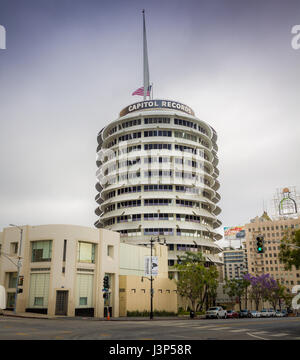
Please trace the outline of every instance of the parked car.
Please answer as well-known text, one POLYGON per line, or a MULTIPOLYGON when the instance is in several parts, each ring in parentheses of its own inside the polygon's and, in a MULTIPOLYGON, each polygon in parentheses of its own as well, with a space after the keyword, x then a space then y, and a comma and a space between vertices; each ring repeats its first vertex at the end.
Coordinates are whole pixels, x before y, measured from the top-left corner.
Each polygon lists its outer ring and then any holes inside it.
POLYGON ((273 309, 272 308, 268 309, 269 312, 269 316, 271 317, 275 317, 276 315, 276 311, 273 309))
POLYGON ((288 314, 287 310, 282 310, 281 312, 283 315, 283 317, 287 317, 288 315, 288 314))
POLYGON ((261 312, 261 316, 264 317, 269 317, 270 315, 268 309, 262 309, 261 312))
POLYGON ((259 311, 253 310, 251 311, 250 312, 250 317, 253 318, 260 318, 261 317, 261 313, 259 311))
POLYGON ((206 314, 206 318, 224 318, 224 320, 227 316, 227 311, 222 308, 221 306, 216 306, 218 307, 212 307, 207 310, 206 314))
POLYGON ((284 315, 281 311, 277 310, 275 314, 276 317, 283 317, 284 315))
POLYGON ((250 311, 246 309, 244 309, 240 311, 239 316, 241 318, 249 318, 251 315, 250 311))
POLYGON ((238 318, 239 316, 239 315, 236 311, 232 310, 228 310, 227 313, 227 318, 238 318))

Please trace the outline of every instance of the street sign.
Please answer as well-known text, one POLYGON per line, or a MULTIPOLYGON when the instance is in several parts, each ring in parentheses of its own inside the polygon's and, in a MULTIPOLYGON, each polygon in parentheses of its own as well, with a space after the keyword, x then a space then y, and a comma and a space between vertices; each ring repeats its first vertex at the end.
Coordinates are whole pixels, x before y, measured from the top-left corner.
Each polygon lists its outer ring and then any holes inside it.
POLYGON ((152 256, 152 263, 151 260, 151 256, 146 256, 145 259, 145 276, 151 276, 151 262, 152 264, 152 276, 157 276, 158 274, 158 257, 156 256, 152 256))

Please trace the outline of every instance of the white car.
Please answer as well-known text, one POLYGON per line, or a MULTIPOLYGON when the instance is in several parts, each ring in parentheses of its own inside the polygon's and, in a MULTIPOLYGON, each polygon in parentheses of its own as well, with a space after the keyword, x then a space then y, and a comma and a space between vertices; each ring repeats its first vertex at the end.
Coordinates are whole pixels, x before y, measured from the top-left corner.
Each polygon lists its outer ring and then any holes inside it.
POLYGON ((260 318, 261 317, 261 313, 259 311, 253 310, 250 312, 252 318, 260 318))
POLYGON ((283 317, 284 315, 281 311, 277 310, 276 313, 276 315, 274 316, 279 317, 283 317))
POLYGON ((273 309, 268 309, 269 315, 271 317, 275 317, 276 315, 276 311, 273 309))
POLYGON ((222 308, 223 307, 217 306, 216 307, 212 307, 207 310, 206 314, 206 318, 218 318, 216 319, 222 318, 226 319, 227 317, 227 311, 222 308))
POLYGON ((262 309, 261 312, 261 317, 269 317, 270 315, 269 311, 266 309, 262 309))

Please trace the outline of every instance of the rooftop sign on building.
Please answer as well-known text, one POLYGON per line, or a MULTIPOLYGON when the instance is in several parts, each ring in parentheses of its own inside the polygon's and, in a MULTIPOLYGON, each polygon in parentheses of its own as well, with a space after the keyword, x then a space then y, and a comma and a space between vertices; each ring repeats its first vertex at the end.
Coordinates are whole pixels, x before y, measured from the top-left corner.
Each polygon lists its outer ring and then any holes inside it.
POLYGON ((175 101, 167 100, 148 100, 144 101, 132 104, 123 109, 120 113, 120 117, 124 116, 135 111, 143 110, 148 109, 163 108, 175 110, 179 110, 193 116, 195 116, 194 112, 191 108, 184 104, 175 101))

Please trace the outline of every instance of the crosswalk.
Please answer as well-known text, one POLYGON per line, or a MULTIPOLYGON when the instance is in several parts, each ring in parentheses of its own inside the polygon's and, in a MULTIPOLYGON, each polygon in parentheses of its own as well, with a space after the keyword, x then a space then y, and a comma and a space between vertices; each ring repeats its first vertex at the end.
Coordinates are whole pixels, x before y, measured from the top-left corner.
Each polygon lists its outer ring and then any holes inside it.
MULTIPOLYGON (((216 324, 211 324, 211 325, 195 323, 188 321, 183 322, 167 321, 159 321, 159 326, 177 328, 182 329, 186 328, 191 329, 204 330, 210 333, 214 331, 221 332, 223 331, 236 334, 243 333, 259 338, 264 339, 269 338, 274 339, 280 339, 299 340, 300 337, 295 337, 288 333, 284 332, 276 333, 268 331, 263 331, 258 329, 242 328, 238 328, 235 326, 228 326, 216 324)), ((158 325, 158 322, 145 322, 141 322, 148 325, 150 324, 154 326, 158 325)))

